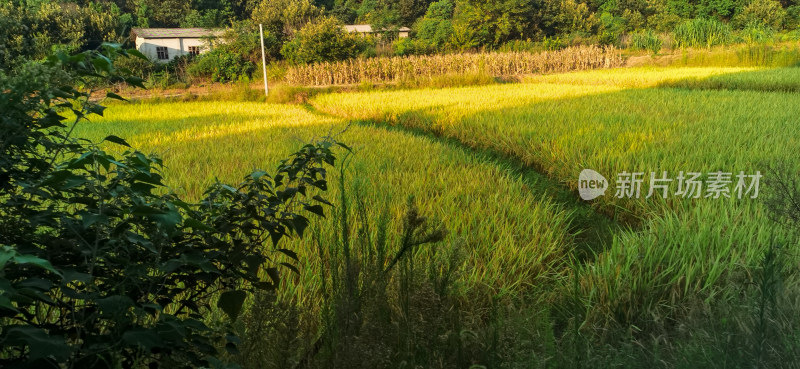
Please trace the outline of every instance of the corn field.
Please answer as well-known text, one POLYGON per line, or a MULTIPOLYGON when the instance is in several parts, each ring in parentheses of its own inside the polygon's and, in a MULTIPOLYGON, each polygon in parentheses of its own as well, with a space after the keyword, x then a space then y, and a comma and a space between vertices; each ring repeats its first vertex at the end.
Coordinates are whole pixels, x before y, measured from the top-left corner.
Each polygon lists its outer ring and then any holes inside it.
POLYGON ((539 53, 517 52, 499 52, 472 54, 462 54, 392 57, 360 59, 295 66, 287 70, 286 79, 288 83, 298 85, 336 85, 355 84, 363 82, 397 82, 414 78, 429 77, 452 74, 487 74, 493 76, 508 76, 543 73, 551 73, 621 66, 622 58, 617 49, 613 47, 583 46, 539 53))

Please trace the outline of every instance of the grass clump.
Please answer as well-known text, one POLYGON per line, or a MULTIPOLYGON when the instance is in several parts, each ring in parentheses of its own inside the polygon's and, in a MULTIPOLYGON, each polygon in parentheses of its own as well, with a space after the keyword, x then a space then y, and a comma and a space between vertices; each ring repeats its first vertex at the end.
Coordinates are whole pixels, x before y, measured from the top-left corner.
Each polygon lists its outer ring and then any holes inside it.
POLYGON ((635 50, 646 50, 653 54, 658 54, 662 47, 663 42, 659 36, 652 30, 647 30, 635 33, 631 35, 630 47, 635 50))
POLYGON ((685 21, 677 26, 674 31, 674 41, 677 47, 685 48, 688 47, 704 47, 708 48, 729 43, 732 37, 732 31, 729 26, 722 22, 713 18, 698 18, 685 21))

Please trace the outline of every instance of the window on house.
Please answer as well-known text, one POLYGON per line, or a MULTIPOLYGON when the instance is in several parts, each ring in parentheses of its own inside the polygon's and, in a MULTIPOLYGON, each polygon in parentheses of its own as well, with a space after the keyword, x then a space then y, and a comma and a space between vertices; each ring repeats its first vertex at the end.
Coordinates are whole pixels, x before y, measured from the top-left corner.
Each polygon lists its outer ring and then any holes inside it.
POLYGON ((190 55, 192 56, 196 56, 200 54, 200 47, 198 46, 189 46, 188 49, 190 55))
POLYGON ((157 48, 156 46, 157 58, 160 60, 165 60, 169 59, 169 57, 167 47, 163 47, 159 46, 157 48))

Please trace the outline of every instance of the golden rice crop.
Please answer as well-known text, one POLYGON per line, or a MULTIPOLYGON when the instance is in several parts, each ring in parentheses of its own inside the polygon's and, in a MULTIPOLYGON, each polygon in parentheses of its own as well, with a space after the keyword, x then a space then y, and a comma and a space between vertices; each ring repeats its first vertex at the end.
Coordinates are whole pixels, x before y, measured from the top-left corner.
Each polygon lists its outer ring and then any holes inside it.
POLYGON ((511 76, 542 73, 551 73, 621 66, 622 60, 619 51, 613 47, 583 46, 539 53, 517 52, 502 52, 417 56, 385 57, 320 63, 290 67, 285 77, 288 83, 298 85, 340 85, 367 82, 379 83, 391 82, 453 74, 487 74, 493 76, 511 76))
MULTIPOLYGON (((561 274, 575 244, 569 232, 573 211, 545 197, 530 191, 528 180, 489 161, 453 147, 407 133, 387 131, 377 127, 351 126, 336 138, 354 148, 356 154, 348 160, 351 174, 346 183, 349 187, 357 185, 361 198, 369 204, 370 217, 379 218, 386 206, 398 227, 408 196, 413 195, 421 212, 442 222, 449 229, 448 243, 458 243, 469 267, 462 281, 469 286, 485 286, 494 290, 518 291, 532 283, 545 284, 553 274, 561 274)), ((107 109, 104 118, 79 125, 75 135, 98 140, 110 134, 124 137, 135 147, 161 154, 167 166, 165 176, 170 186, 190 199, 200 199, 204 189, 217 179, 229 183, 237 183, 248 173, 256 169, 272 170, 282 158, 314 138, 342 131, 346 126, 345 120, 313 114, 298 106, 242 102, 189 102, 127 105, 116 104, 107 109)), ((302 259, 302 277, 298 287, 308 295, 319 286, 316 247, 310 238, 292 241, 285 246, 297 250, 302 259)), ((331 186, 325 198, 338 199, 338 186, 331 186)), ((328 217, 321 226, 328 229, 334 227, 335 217, 328 217)), ((332 183, 338 181, 337 171, 331 169, 332 183)))

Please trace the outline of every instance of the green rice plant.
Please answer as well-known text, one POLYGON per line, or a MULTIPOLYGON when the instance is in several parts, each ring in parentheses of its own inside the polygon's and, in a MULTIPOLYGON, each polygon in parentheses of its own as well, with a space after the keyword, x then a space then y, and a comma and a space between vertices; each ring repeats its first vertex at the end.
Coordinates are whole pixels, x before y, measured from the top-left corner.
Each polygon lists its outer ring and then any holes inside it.
POLYGON ((747 73, 741 73, 719 74, 706 77, 701 77, 682 79, 670 79, 659 83, 659 87, 673 87, 693 89, 738 90, 743 90, 767 92, 800 92, 800 68, 759 69, 742 69, 742 71, 747 70, 747 73))
POLYGON ((496 78, 484 73, 478 73, 474 74, 451 74, 426 77, 417 77, 399 81, 397 85, 398 88, 439 88, 454 87, 473 86, 488 85, 497 83, 496 78))
MULTIPOLYGON (((165 170, 165 178, 171 178, 170 186, 190 199, 200 198, 203 188, 216 180, 238 179, 255 167, 268 167, 306 140, 344 130, 339 138, 358 152, 351 160, 351 169, 367 182, 362 188, 362 197, 378 204, 387 203, 393 220, 399 219, 406 198, 395 195, 400 188, 404 194, 413 194, 420 212, 439 218, 450 232, 446 242, 463 239, 465 262, 473 267, 464 273, 463 281, 468 285, 487 286, 480 294, 484 298, 487 291, 519 291, 533 284, 551 284, 550 276, 561 273, 561 265, 572 255, 568 251, 575 247, 574 236, 569 232, 575 211, 546 196, 531 192, 535 180, 494 164, 490 159, 413 134, 388 131, 379 127, 349 126, 341 119, 314 114, 299 106, 224 101, 148 104, 115 105, 105 111, 105 118, 76 128, 77 135, 93 138, 113 134, 127 137, 131 144, 160 153, 170 165, 165 170), (498 254, 497 249, 508 250, 498 254)), ((298 296, 312 296, 319 288, 317 275, 301 271, 297 289, 305 291, 298 296)), ((316 247, 312 244, 295 245, 309 270, 314 270, 316 247)), ((337 188, 332 188, 331 197, 338 195, 337 188)))
MULTIPOLYGON (((503 85, 437 90, 376 92, 367 94, 321 95, 311 102, 325 112, 354 119, 371 119, 448 137, 469 147, 488 148, 510 155, 576 189, 578 174, 584 168, 596 169, 614 183, 616 174, 625 171, 700 171, 706 173, 718 170, 753 172, 764 169, 759 163, 785 158, 800 149, 793 117, 800 98, 794 94, 747 91, 690 90, 661 88, 627 89, 623 86, 652 86, 676 76, 698 76, 719 74, 712 69, 664 69, 647 72, 641 80, 635 71, 595 71, 541 78, 539 84, 503 85), (602 81, 605 75, 620 77, 604 85, 602 81), (577 81, 587 84, 550 83, 550 81, 577 81), (784 132, 777 136, 763 132, 784 132)), ((598 325, 633 324, 645 326, 654 314, 662 319, 683 315, 682 306, 691 297, 700 295, 712 298, 727 290, 737 275, 751 269, 774 236, 786 240, 788 235, 767 220, 761 203, 748 199, 622 199, 608 194, 592 206, 639 229, 617 234, 612 245, 581 273, 581 285, 590 305, 588 320, 598 325)), ((729 81, 759 78, 745 70, 733 70, 729 81)))
POLYGON ((729 26, 713 18, 698 18, 685 21, 677 26, 674 30, 674 39, 677 47, 703 47, 710 48, 713 46, 728 44, 732 39, 732 32, 729 26))

